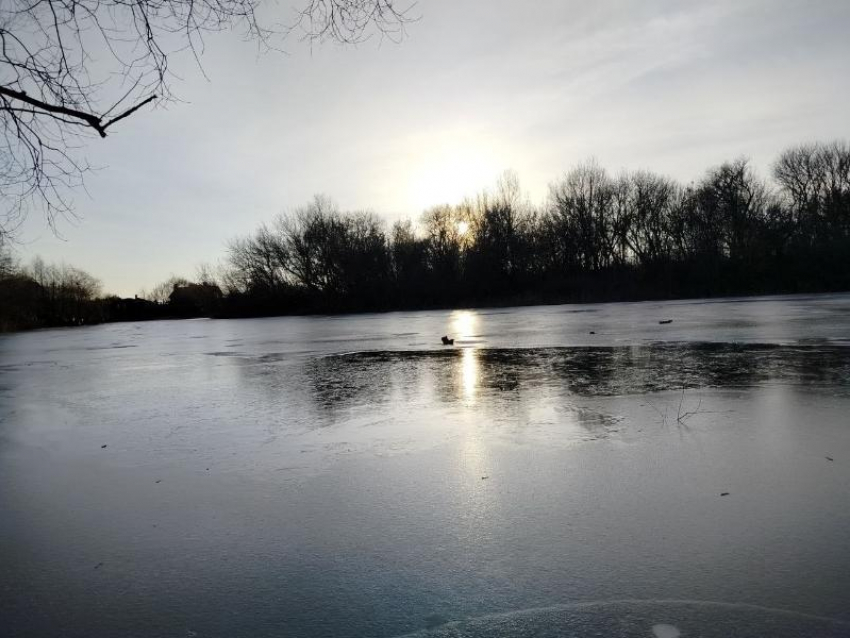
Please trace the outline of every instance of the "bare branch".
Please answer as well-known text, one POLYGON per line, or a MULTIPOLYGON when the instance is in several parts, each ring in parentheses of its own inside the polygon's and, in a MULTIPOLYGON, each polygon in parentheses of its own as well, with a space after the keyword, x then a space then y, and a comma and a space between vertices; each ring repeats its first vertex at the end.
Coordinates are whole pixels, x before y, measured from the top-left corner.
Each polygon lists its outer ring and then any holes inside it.
MULTIPOLYGON (((293 27, 277 31, 264 25, 256 14, 262 0, 4 0, 0 5, 0 133, 0 234, 34 205, 43 208, 51 225, 56 215, 72 214, 68 191, 81 185, 86 164, 73 158, 89 137, 105 137, 109 128, 155 100, 173 101, 172 84, 177 79, 168 66, 172 55, 188 51, 200 65, 206 33, 234 30, 264 50, 275 49, 271 39, 287 35, 293 27)), ((314 37, 331 38, 343 42, 359 42, 374 31, 398 39, 408 19, 407 10, 397 9, 395 0, 312 0, 299 14, 298 26, 309 25, 314 37)))

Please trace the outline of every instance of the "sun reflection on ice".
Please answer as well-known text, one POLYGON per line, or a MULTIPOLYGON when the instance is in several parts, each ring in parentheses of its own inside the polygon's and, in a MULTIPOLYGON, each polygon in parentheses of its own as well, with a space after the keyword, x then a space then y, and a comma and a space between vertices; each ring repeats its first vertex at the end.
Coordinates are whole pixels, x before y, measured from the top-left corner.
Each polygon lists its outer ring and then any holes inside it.
POLYGON ((459 310, 453 312, 450 316, 450 322, 451 336, 461 342, 477 336, 478 318, 477 312, 466 310, 459 310))
POLYGON ((478 314, 473 311, 465 310, 454 311, 450 316, 450 333, 458 345, 465 345, 461 356, 460 373, 460 385, 464 397, 468 402, 474 399, 478 390, 480 371, 477 350, 469 345, 469 341, 477 337, 478 321, 478 314))
POLYGON ((476 349, 472 348, 464 348, 462 358, 462 375, 461 375, 463 394, 466 400, 473 400, 475 397, 479 380, 479 366, 476 349))

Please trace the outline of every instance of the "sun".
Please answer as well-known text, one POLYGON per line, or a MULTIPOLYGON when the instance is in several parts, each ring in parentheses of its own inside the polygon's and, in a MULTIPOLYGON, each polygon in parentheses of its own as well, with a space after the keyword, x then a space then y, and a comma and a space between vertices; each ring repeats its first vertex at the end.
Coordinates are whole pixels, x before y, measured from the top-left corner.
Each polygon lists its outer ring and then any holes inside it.
POLYGON ((469 230, 469 223, 465 221, 459 221, 457 224, 457 232, 460 237, 464 236, 469 230))
POLYGON ((500 171, 499 153, 489 147, 487 143, 471 133, 464 134, 453 130, 433 134, 424 139, 417 139, 417 144, 409 150, 413 158, 406 171, 406 197, 411 209, 423 211, 433 206, 443 204, 458 204, 466 197, 473 196, 491 184, 500 171))

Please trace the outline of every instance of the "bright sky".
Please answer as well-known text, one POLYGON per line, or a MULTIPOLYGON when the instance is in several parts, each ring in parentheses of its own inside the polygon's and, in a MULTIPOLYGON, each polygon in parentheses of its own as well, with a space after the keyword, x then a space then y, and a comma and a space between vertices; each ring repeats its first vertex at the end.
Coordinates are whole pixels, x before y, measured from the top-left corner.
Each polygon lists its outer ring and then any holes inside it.
POLYGON ((36 254, 82 267, 103 280, 106 290, 127 296, 176 274, 191 277, 198 263, 223 259, 226 241, 323 192, 347 210, 369 209, 389 220, 418 217, 426 206, 455 202, 492 185, 505 169, 515 169, 533 202, 543 202, 548 183, 578 162, 593 156, 610 170, 648 168, 689 182, 715 163, 745 155, 765 174, 779 151, 798 142, 850 138, 850 3, 846 0, 631 0, 534 0, 420 0, 416 10, 421 16, 401 44, 371 42, 355 48, 288 41, 286 54, 257 55, 255 47, 228 33, 208 39, 203 63, 208 82, 188 58, 173 61, 184 80, 174 88, 184 102, 134 116, 117 125, 107 140, 92 140, 87 153, 90 163, 103 168, 87 179, 88 192, 75 197, 80 221, 60 224, 61 239, 52 235, 44 219, 32 214, 23 231, 20 255, 25 260, 36 254))

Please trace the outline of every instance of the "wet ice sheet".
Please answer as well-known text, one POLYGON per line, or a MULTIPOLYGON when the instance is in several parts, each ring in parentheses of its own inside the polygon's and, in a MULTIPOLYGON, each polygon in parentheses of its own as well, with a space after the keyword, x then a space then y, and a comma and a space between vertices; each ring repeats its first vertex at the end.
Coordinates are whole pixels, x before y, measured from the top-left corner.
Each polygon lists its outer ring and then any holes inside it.
MULTIPOLYGON (((743 603, 791 613, 732 608, 738 631, 780 619, 778 635, 799 635, 803 614, 848 621, 850 578, 850 448, 847 329, 846 296, 806 300, 688 304, 674 315, 675 304, 502 310, 485 313, 412 313, 358 318, 166 322, 8 336, 0 339, 0 612, 7 635, 131 636, 392 636, 429 628, 443 632, 509 621, 520 633, 545 622, 578 623, 593 634, 626 619, 622 635, 652 635, 653 627, 671 625, 692 636, 697 620, 705 636, 718 632, 716 603, 743 603), (708 601, 678 616, 652 602, 629 608, 603 602, 622 599, 708 601), (631 342, 576 343, 589 325, 622 335, 633 325, 631 342), (655 338, 688 319, 692 341, 655 338), (431 336, 456 334, 463 347, 435 350, 431 336), (590 615, 574 612, 580 601, 603 601, 590 615), (712 328, 739 343, 705 338, 712 328)), ((807 627, 841 636, 842 626, 809 619, 807 627)))
MULTIPOLYGON (((588 601, 682 599, 749 604, 847 621, 850 561, 850 514, 845 506, 850 484, 850 438, 841 420, 847 399, 788 386, 705 390, 706 412, 684 426, 666 424, 637 397, 611 397, 607 408, 624 415, 617 432, 570 443, 466 413, 445 417, 453 434, 434 446, 337 452, 302 466, 274 468, 273 457, 231 446, 207 457, 187 450, 166 462, 113 440, 105 450, 74 452, 56 442, 34 447, 3 443, 0 475, 3 595, 0 612, 27 636, 53 635, 61 627, 71 636, 196 635, 203 636, 390 636, 412 632, 434 624, 588 601)), ((645 616, 646 622, 677 624, 694 618, 661 613, 645 616)), ((421 416, 420 429, 434 425, 434 414, 421 416)), ((745 628, 764 618, 751 615, 745 628)), ((600 626, 588 624, 588 636, 600 626)))
POLYGON ((92 328, 66 330, 51 330, 12 337, 0 335, 0 365, 66 365, 69 359, 80 361, 93 357, 113 363, 131 356, 140 371, 180 366, 200 354, 224 358, 241 355, 285 359, 371 350, 432 350, 445 333, 455 338, 455 345, 497 348, 539 348, 581 346, 613 346, 686 342, 747 343, 791 345, 803 343, 849 345, 847 318, 850 313, 850 294, 554 306, 469 310, 401 312, 339 316, 292 317, 227 321, 192 320, 136 324, 114 324, 92 328), (663 320, 672 320, 671 324, 658 324, 663 320))
POLYGON ((599 636, 677 638, 683 635, 724 638, 735 635, 739 638, 841 636, 850 634, 850 625, 825 618, 748 605, 690 601, 613 601, 601 603, 586 603, 520 611, 439 625, 410 636, 432 637, 473 638, 497 636, 507 638, 541 638, 589 635, 599 636), (677 625, 655 622, 660 618, 675 620, 677 625))
POLYGON ((420 375, 429 377, 429 383, 438 387, 437 400, 472 399, 492 400, 494 392, 518 392, 560 387, 565 393, 587 396, 638 394, 685 388, 744 386, 766 383, 784 383, 844 387, 850 378, 850 349, 837 346, 781 346, 769 344, 724 344, 695 342, 645 346, 502 349, 467 348, 432 351, 373 351, 316 358, 306 373, 315 379, 316 401, 336 405, 340 402, 392 400, 386 391, 397 385, 409 387, 411 392, 421 391, 420 375))
POLYGON ((139 364, 146 358, 70 360, 58 365, 8 366, 4 378, 17 385, 0 406, 10 425, 5 434, 20 442, 86 455, 107 443, 111 462, 127 466, 217 465, 220 470, 248 472, 267 478, 277 471, 290 478, 323 470, 338 457, 361 453, 384 455, 423 450, 463 436, 470 427, 497 441, 556 446, 641 434, 630 425, 635 419, 665 426, 685 427, 724 422, 724 400, 707 390, 763 386, 804 387, 807 394, 847 397, 850 390, 850 348, 826 345, 809 346, 739 345, 698 343, 624 347, 508 349, 461 348, 423 351, 372 351, 290 359, 265 355, 197 356, 184 363, 152 371, 139 364))

